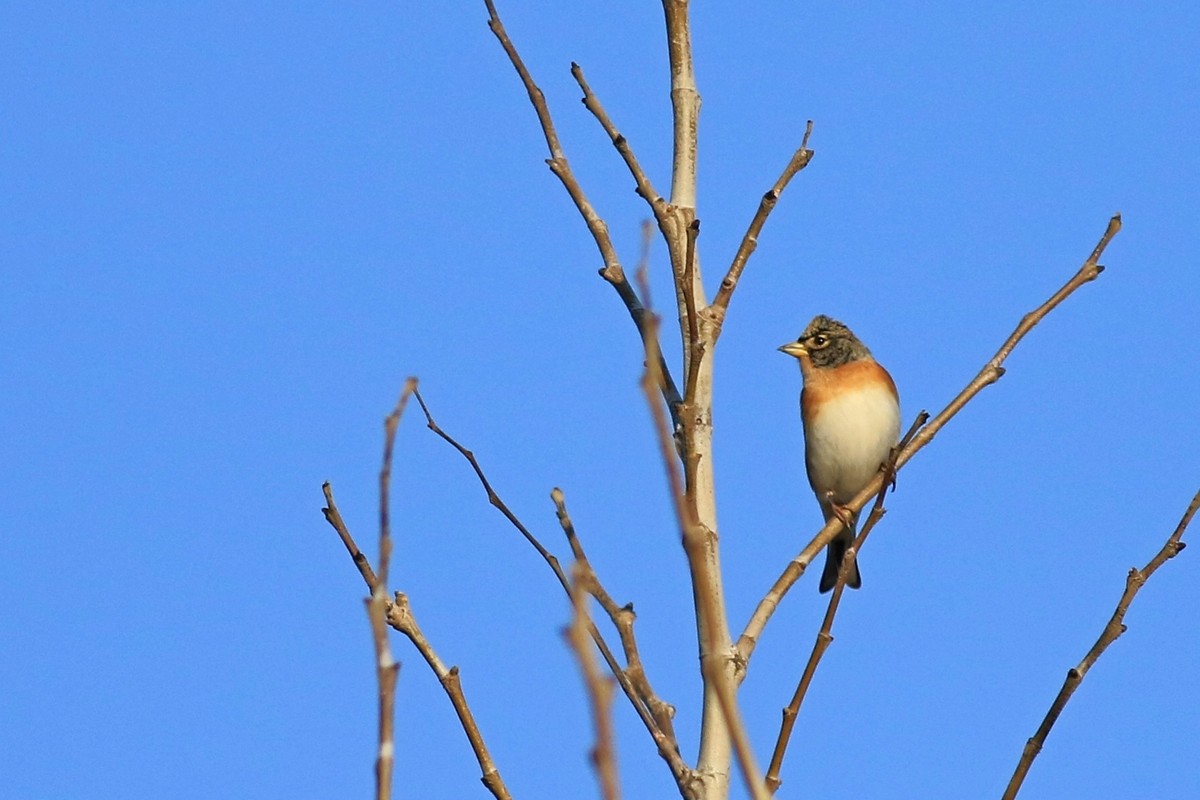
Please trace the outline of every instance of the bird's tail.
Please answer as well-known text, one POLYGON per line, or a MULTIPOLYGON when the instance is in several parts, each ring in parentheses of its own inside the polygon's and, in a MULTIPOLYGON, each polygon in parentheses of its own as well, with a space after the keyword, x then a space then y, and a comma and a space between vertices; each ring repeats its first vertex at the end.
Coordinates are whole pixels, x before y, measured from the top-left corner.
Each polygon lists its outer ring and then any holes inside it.
MULTIPOLYGON (((829 591, 835 586, 846 550, 853 543, 855 535, 853 525, 849 528, 843 527, 842 531, 827 545, 826 560, 819 585, 819 592, 824 593, 829 591)), ((846 585, 851 588, 857 589, 861 587, 861 578, 856 558, 847 579, 846 585)))

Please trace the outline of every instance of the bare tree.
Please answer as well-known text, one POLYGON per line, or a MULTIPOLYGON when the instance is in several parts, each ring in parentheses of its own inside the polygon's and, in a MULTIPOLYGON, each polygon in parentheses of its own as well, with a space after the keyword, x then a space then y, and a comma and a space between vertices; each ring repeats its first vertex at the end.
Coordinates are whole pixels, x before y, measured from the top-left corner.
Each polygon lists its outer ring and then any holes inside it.
MULTIPOLYGON (((389 797, 393 748, 391 718, 398 669, 389 650, 386 625, 402 633, 429 665, 445 689, 478 760, 484 785, 498 799, 510 794, 474 720, 456 669, 446 667, 422 632, 408 598, 398 591, 388 598, 388 559, 391 550, 388 493, 395 430, 409 397, 416 397, 428 427, 467 461, 491 503, 540 555, 570 601, 568 641, 578 660, 590 701, 596 739, 593 755, 603 798, 616 798, 621 793, 611 723, 613 683, 633 709, 686 800, 716 800, 729 796, 735 761, 750 797, 769 798, 781 784, 780 772, 800 706, 827 646, 850 566, 885 513, 884 500, 896 474, 931 441, 964 406, 1005 374, 1004 362, 1027 334, 1062 302, 1101 274, 1100 257, 1122 224, 1115 214, 1083 264, 1053 295, 1027 313, 974 377, 937 414, 920 413, 876 478, 848 506, 856 512, 871 504, 871 509, 849 552, 807 663, 788 706, 765 772, 752 749, 736 696, 762 634, 782 600, 819 553, 842 530, 843 522, 834 517, 784 566, 735 639, 725 601, 717 524, 713 447, 713 359, 737 289, 772 212, 788 184, 811 162, 812 121, 774 184, 765 191, 713 297, 707 296, 702 279, 696 185, 700 96, 694 74, 687 0, 663 0, 673 116, 673 155, 670 191, 660 194, 577 64, 570 67, 585 105, 612 142, 653 219, 635 279, 631 282, 607 228, 575 175, 557 134, 550 107, 504 26, 493 0, 485 0, 491 29, 528 94, 546 142, 549 167, 574 203, 601 256, 603 277, 626 308, 645 346, 644 385, 690 575, 703 694, 698 753, 691 759, 681 753, 673 722, 674 709, 657 695, 641 660, 632 607, 615 602, 592 566, 572 522, 564 493, 556 487, 550 494, 574 562, 567 568, 517 517, 492 486, 474 453, 440 427, 412 378, 386 423, 385 450, 380 476, 380 553, 377 573, 355 543, 326 484, 326 518, 340 536, 369 589, 368 608, 375 638, 380 697, 377 797, 389 797), (673 365, 660 348, 660 319, 650 301, 645 265, 654 228, 666 245, 675 294, 669 317, 678 326, 683 358, 673 365), (589 596, 608 619, 617 638, 603 632, 589 613, 589 596)), ((1158 555, 1143 569, 1130 571, 1127 589, 1103 635, 1079 666, 1072 669, 1044 724, 1026 746, 1004 798, 1013 798, 1056 717, 1097 657, 1123 631, 1122 618, 1138 589, 1160 565, 1183 549, 1182 534, 1200 502, 1199 492, 1158 555)))

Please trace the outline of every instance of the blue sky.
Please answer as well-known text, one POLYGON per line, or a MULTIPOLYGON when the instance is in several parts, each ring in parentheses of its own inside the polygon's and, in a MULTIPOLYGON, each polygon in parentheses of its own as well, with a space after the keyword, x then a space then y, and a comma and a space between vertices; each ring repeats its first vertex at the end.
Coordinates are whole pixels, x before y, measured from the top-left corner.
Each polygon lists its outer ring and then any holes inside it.
MULTIPOLYGON (((370 796, 375 683, 360 579, 320 514, 322 481, 331 480, 350 527, 373 554, 382 418, 413 373, 441 426, 475 451, 499 493, 549 547, 566 555, 548 492, 560 485, 592 561, 615 598, 635 603, 643 655, 656 689, 676 706, 684 755, 695 756, 699 693, 686 572, 640 390, 640 346, 580 219, 544 163, 544 144, 523 90, 488 30, 482 3, 11 3, 0 31, 0 262, 5 529, 0 549, 0 795, 13 798, 370 796)), ((814 119, 813 161, 784 194, 738 291, 716 359, 716 467, 726 587, 734 630, 821 521, 803 474, 795 363, 774 351, 818 312, 847 321, 896 377, 906 419, 948 403, 1028 312, 1076 270, 1117 210, 1126 224, 1103 258, 1109 269, 1036 328, 1008 362, 1008 371, 903 471, 887 517, 860 558, 866 587, 845 599, 828 653, 798 723, 780 797, 997 798, 1064 676, 1092 644, 1120 595, 1126 571, 1154 555, 1200 483, 1198 378, 1200 11, 1188 4, 805 4, 766 2, 693 9, 701 113, 700 258, 712 292, 754 209, 814 119)), ((466 465, 409 411, 396 445, 394 576, 444 660, 455 664, 508 786, 521 798, 593 795, 585 696, 560 632, 569 608, 546 567, 487 502, 466 465)), ((1185 757, 1200 745, 1200 581, 1191 549, 1157 573, 1128 614, 1129 630, 1087 677, 1030 773, 1021 798, 1199 796, 1200 770, 1185 757)), ((658 3, 499 3, 507 27, 550 100, 569 159, 632 266, 646 209, 567 71, 576 60, 662 191, 669 185, 670 110, 658 3)), ((472 756, 440 689, 416 654, 397 638, 400 797, 484 797, 472 756)), ((825 606, 805 578, 767 629, 741 695, 755 746, 764 763, 825 606)), ((620 768, 627 798, 673 796, 672 783, 630 710, 617 705, 620 768)), ((662 248, 650 265, 657 299, 670 297, 662 248)))

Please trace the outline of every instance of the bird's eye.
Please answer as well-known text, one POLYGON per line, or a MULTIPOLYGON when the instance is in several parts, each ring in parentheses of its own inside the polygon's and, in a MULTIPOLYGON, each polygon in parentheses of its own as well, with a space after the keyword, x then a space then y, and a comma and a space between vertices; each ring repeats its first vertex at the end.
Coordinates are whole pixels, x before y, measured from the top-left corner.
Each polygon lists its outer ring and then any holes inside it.
POLYGON ((810 344, 815 348, 822 348, 828 344, 828 338, 820 333, 811 337, 810 344))

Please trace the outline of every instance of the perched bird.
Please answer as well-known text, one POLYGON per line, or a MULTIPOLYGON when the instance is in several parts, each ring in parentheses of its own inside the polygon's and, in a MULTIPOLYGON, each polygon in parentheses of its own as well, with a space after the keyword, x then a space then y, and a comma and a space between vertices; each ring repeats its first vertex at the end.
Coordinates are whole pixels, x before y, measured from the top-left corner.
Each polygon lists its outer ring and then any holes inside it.
MULTIPOLYGON (((800 403, 805 442, 805 459, 808 478, 827 522, 835 516, 846 526, 829 544, 819 589, 823 594, 835 586, 845 551, 854 541, 856 520, 846 505, 872 480, 898 440, 900 420, 897 389, 889 373, 875 361, 867 347, 842 323, 824 315, 815 316, 796 341, 781 346, 778 350, 799 359, 803 382, 800 403)), ((862 581, 856 563, 846 585, 859 589, 862 581)))

